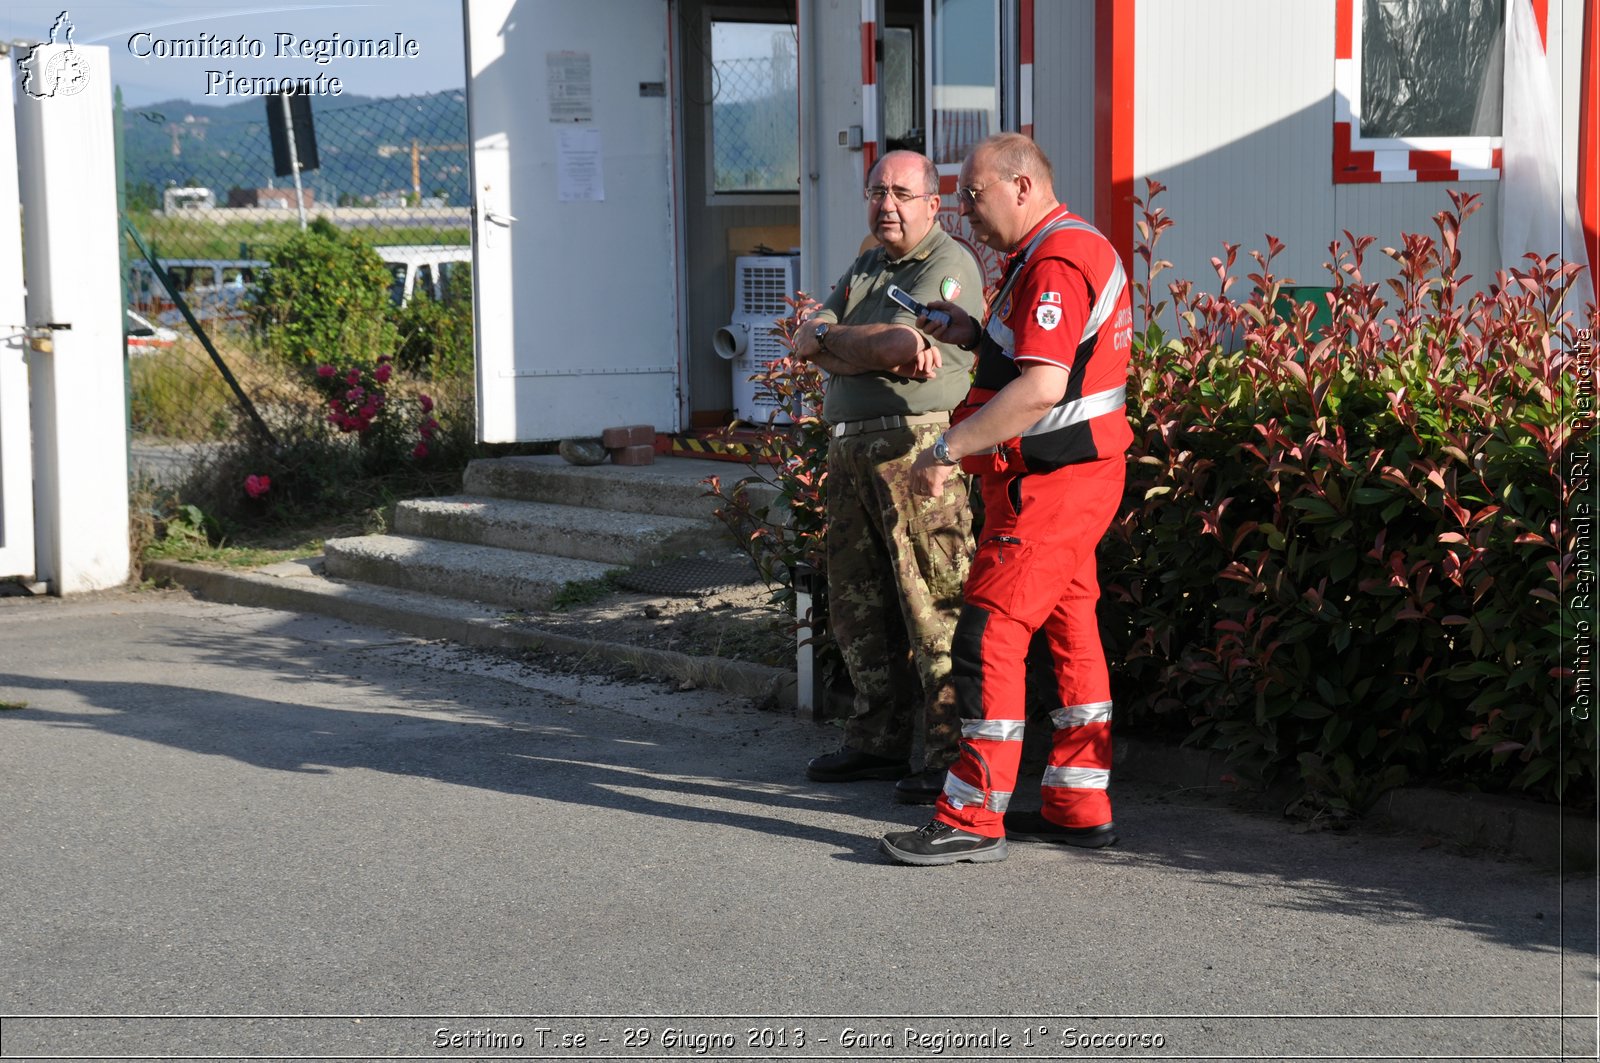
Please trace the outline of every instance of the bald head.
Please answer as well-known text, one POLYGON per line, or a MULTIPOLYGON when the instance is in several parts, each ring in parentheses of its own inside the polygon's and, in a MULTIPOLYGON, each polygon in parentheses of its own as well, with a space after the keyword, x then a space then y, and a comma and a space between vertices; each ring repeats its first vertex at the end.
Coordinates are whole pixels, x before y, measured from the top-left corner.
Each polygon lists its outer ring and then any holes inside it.
POLYGON ((1053 190, 1053 169, 1048 159, 1031 138, 1015 133, 1000 133, 979 141, 963 163, 957 205, 976 239, 1005 254, 1015 250, 1024 235, 1059 206, 1053 190))
POLYGON ((1043 190, 1053 195, 1053 166, 1034 140, 1020 133, 1004 132, 989 136, 974 147, 973 154, 986 153, 993 168, 1001 172, 1027 175, 1043 190))

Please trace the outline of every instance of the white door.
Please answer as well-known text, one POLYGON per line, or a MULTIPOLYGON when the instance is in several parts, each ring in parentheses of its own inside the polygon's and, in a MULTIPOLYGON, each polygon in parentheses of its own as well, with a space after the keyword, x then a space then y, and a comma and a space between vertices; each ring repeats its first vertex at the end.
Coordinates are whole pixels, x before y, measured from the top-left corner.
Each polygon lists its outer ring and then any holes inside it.
POLYGON ((669 42, 673 6, 666 0, 467 0, 468 97, 473 157, 479 436, 487 442, 530 441, 596 435, 607 426, 652 423, 659 432, 678 430, 680 355, 669 42))
POLYGON ((9 63, 2 64, 0 82, 0 578, 18 576, 33 578, 35 567, 29 379, 27 370, 24 293, 14 89, 15 81, 9 63))

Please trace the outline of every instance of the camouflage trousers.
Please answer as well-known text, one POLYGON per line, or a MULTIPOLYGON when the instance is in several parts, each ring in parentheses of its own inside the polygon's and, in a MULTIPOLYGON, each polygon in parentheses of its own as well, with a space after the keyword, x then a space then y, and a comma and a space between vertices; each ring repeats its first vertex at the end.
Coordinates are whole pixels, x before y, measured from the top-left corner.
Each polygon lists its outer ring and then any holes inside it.
POLYGON ((922 768, 943 768, 957 757, 961 725, 952 686, 950 648, 973 548, 966 476, 954 475, 940 498, 918 497, 911 492, 909 470, 917 454, 934 443, 943 426, 929 424, 831 439, 828 454, 827 502, 829 525, 826 543, 830 622, 856 691, 852 714, 845 726, 845 745, 880 756, 920 756, 922 768))

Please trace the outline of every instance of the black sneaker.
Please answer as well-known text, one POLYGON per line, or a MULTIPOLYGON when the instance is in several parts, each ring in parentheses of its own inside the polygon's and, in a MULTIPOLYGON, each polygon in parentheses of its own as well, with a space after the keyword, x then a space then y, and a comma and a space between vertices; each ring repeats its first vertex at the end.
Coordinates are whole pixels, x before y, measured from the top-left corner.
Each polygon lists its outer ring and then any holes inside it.
POLYGON ((894 788, 894 799, 901 804, 930 805, 936 801, 943 789, 947 773, 947 768, 931 768, 900 779, 894 788))
POLYGON ((937 819, 916 830, 886 834, 880 842, 880 850, 892 859, 905 864, 924 866, 951 864, 964 861, 977 862, 994 862, 1004 860, 1007 854, 1007 843, 1004 837, 992 838, 970 833, 937 819))
POLYGON ((884 757, 845 747, 833 753, 824 754, 814 758, 807 764, 806 775, 812 780, 826 782, 838 782, 871 779, 897 779, 904 775, 907 769, 907 763, 904 758, 884 757))
POLYGON ((1004 825, 1008 837, 1015 840, 1045 842, 1088 848, 1112 847, 1119 840, 1113 821, 1090 827, 1075 828, 1058 825, 1047 819, 1038 811, 1008 811, 1004 816, 1004 825))

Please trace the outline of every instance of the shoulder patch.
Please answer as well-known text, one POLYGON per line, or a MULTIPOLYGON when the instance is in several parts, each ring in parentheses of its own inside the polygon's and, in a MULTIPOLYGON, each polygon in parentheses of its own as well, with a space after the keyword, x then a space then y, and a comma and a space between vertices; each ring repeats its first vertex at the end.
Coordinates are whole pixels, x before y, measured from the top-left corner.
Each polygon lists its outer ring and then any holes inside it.
POLYGON ((939 291, 942 299, 952 301, 959 297, 962 290, 961 283, 954 277, 947 276, 941 280, 939 291))
POLYGON ((1036 308, 1035 316, 1037 324, 1044 330, 1052 330, 1060 324, 1061 318, 1061 312, 1056 306, 1043 303, 1036 308))
POLYGON ((1062 298, 1060 292, 1046 291, 1040 294, 1039 300, 1041 304, 1061 304, 1062 298))

